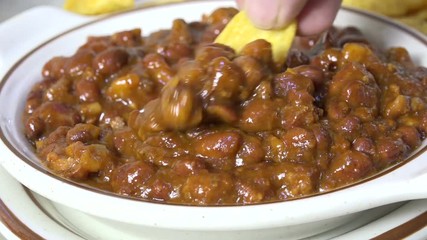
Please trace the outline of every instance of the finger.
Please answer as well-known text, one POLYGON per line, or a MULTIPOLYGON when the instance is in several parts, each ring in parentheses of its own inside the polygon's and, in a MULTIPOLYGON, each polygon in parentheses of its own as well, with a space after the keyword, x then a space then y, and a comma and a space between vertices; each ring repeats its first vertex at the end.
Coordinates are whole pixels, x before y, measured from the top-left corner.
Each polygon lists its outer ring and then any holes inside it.
POLYGON ((309 0, 298 17, 298 35, 304 36, 308 36, 318 34, 327 29, 331 26, 341 5, 341 0, 309 0))
POLYGON ((265 1, 257 0, 238 0, 237 2, 241 8, 245 10, 252 22, 255 26, 264 29, 279 29, 284 27, 295 18, 301 11, 308 0, 263 0, 265 1))
POLYGON ((243 9, 243 8, 245 1, 246 0, 236 0, 237 5, 239 9, 243 9))

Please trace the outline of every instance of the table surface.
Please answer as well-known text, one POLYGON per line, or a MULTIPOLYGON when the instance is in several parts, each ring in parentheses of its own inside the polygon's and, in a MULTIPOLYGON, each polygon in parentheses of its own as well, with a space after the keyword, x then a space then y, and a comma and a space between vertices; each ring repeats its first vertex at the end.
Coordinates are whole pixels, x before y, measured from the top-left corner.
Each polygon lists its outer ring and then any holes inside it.
POLYGON ((0 23, 15 15, 19 14, 21 12, 31 8, 34 7, 42 5, 48 5, 62 7, 64 0, 0 0, 0 23))

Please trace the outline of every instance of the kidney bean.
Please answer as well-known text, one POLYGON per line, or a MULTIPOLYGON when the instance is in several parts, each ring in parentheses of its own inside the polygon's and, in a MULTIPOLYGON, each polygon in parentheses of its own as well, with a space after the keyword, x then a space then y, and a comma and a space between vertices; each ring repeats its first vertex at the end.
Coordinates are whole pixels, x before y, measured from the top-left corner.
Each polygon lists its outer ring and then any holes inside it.
POLYGON ((375 145, 372 139, 364 137, 359 137, 354 140, 352 144, 353 145, 353 149, 360 152, 370 155, 374 155, 376 151, 375 149, 375 145))
POLYGON ((244 74, 245 75, 244 82, 245 87, 241 94, 240 99, 244 100, 248 99, 255 88, 259 85, 261 81, 269 78, 269 73, 266 67, 264 66, 258 61, 254 58, 249 56, 238 56, 237 58, 233 59, 233 63, 240 67, 244 74))
POLYGON ((202 157, 207 158, 217 159, 226 158, 234 159, 236 154, 240 148, 242 140, 242 136, 236 132, 230 131, 220 131, 218 132, 210 132, 200 136, 193 143, 193 148, 196 154, 202 157))
POLYGON ((308 78, 303 76, 303 75, 293 73, 292 71, 287 71, 283 73, 281 73, 276 75, 273 81, 275 94, 278 96, 282 97, 286 97, 291 91, 298 91, 302 90, 306 91, 311 94, 313 94, 314 90, 314 88, 313 81, 308 78))
POLYGON ((279 162, 283 162, 286 160, 287 154, 285 148, 286 147, 283 141, 279 138, 273 135, 269 135, 265 137, 264 138, 263 143, 263 147, 264 151, 266 154, 265 158, 270 161, 279 162))
POLYGON ((219 120, 220 122, 229 123, 233 123, 237 121, 238 120, 238 116, 233 107, 224 105, 216 104, 212 104, 214 105, 209 105, 206 109, 207 114, 208 114, 207 118, 214 118, 215 120, 219 120))
POLYGON ((68 131, 66 136, 67 144, 71 144, 75 142, 79 141, 85 144, 89 144, 95 142, 99 139, 100 131, 101 131, 99 127, 92 124, 84 124, 80 123, 78 124, 77 124, 68 131))
POLYGON ((397 130, 395 131, 402 135, 401 136, 402 140, 412 149, 414 149, 420 146, 421 144, 421 136, 419 132, 415 127, 411 126, 401 126, 396 129, 397 130))
POLYGON ((26 120, 25 127, 25 134, 27 138, 33 141, 40 137, 43 133, 45 129, 45 125, 43 120, 38 117, 31 116, 26 120))
MULTIPOLYGON (((44 102, 40 107, 36 109, 32 116, 41 120, 45 124, 39 124, 44 126, 44 134, 50 133, 57 128, 61 126, 73 126, 80 122, 80 117, 77 111, 72 108, 60 103, 52 102, 44 102)), ((31 128, 31 121, 26 124, 30 124, 27 127, 31 128)))
POLYGON ((196 157, 186 157, 178 159, 173 163, 172 167, 173 171, 177 174, 181 176, 186 176, 198 174, 206 170, 207 167, 205 162, 202 160, 196 157))
POLYGON ((248 102, 244 107, 240 118, 238 124, 239 128, 245 131, 249 132, 270 131, 278 127, 279 123, 278 108, 274 101, 255 98, 248 102), (269 118, 265 118, 265 116, 269 116, 269 118))
POLYGON ((100 91, 98 86, 96 82, 84 79, 82 79, 76 83, 76 87, 75 90, 78 97, 80 101, 85 102, 94 102, 99 100, 100 98, 100 91))
POLYGON ((218 44, 205 44, 195 49, 195 60, 203 67, 205 67, 215 59, 215 58, 224 57, 227 59, 232 59, 234 56, 234 50, 227 46, 218 44))
POLYGON ((407 145, 399 138, 395 139, 388 137, 384 137, 380 138, 375 141, 376 147, 376 157, 375 159, 378 166, 383 168, 399 160, 402 160, 405 155, 409 149, 407 145))
POLYGON ((96 144, 85 145, 81 142, 77 141, 69 145, 65 148, 65 154, 63 155, 56 152, 52 152, 48 153, 46 158, 48 167, 55 172, 64 176, 68 177, 72 179, 81 180, 87 179, 90 173, 97 173, 103 170, 107 165, 107 163, 112 161, 111 156, 112 156, 108 149, 104 145, 96 144))
MULTIPOLYGON (((309 65, 299 65, 301 66, 294 67, 292 70, 305 77, 311 80, 315 87, 318 88, 322 85, 323 85, 326 80, 326 78, 322 70, 315 66, 309 65)), ((310 86, 307 86, 308 92, 313 93, 310 86)))
POLYGON ((160 54, 165 57, 168 63, 174 64, 178 62, 183 59, 190 58, 193 56, 193 51, 189 45, 184 43, 176 42, 177 43, 173 42, 165 46, 163 52, 157 52, 160 54))
POLYGON ((294 162, 304 162, 311 163, 315 161, 316 139, 312 132, 303 128, 299 128, 295 127, 285 132, 281 138, 284 144, 284 151, 286 156, 284 160, 294 162))
POLYGON ((262 146, 262 141, 257 137, 249 135, 245 135, 244 137, 243 135, 243 141, 239 150, 237 153, 236 158, 236 164, 234 164, 238 167, 251 165, 260 162, 264 159, 265 153, 262 146))
POLYGON ((319 174, 318 170, 314 167, 307 165, 298 164, 287 162, 283 162, 281 163, 268 166, 267 172, 270 177, 272 184, 276 190, 276 193, 279 199, 285 200, 286 199, 309 195, 317 191, 318 180, 319 174))
POLYGON ((172 69, 165 60, 160 54, 150 53, 144 57, 142 64, 147 71, 147 72, 151 79, 152 79, 162 85, 164 85, 172 79, 173 74, 174 76, 174 72, 172 69))
POLYGON ((186 181, 182 187, 182 191, 181 193, 186 200, 187 201, 193 203, 197 203, 201 205, 215 204, 219 204, 231 201, 227 198, 229 198, 234 188, 233 179, 228 173, 212 173, 202 172, 202 173, 194 175, 189 176, 186 181))
POLYGON ((265 100, 273 99, 272 98, 274 94, 271 82, 269 81, 261 81, 254 91, 253 93, 253 97, 255 97, 265 100))
POLYGON ((365 177, 374 171, 374 165, 371 159, 364 153, 358 151, 348 150, 336 155, 331 161, 330 166, 328 170, 321 180, 320 185, 321 190, 327 190, 350 184, 359 180, 365 177))
POLYGON ((109 48, 95 56, 93 60, 93 68, 98 72, 103 75, 108 76, 113 74, 117 72, 124 66, 128 63, 129 56, 128 54, 124 49, 120 48, 109 48))
POLYGON ((133 47, 141 45, 143 41, 141 34, 141 29, 137 28, 131 30, 123 31, 116 33, 115 33, 111 36, 111 40, 113 44, 120 46, 127 47, 133 47))
POLYGON ((156 168, 151 165, 146 163, 142 161, 135 161, 133 162, 127 163, 120 166, 113 170, 111 181, 111 184, 113 191, 122 194, 133 196, 141 196, 143 187, 146 183, 156 172, 156 168))
POLYGON ((68 58, 66 62, 64 67, 65 73, 69 75, 70 76, 77 76, 83 74, 83 73, 87 68, 91 68, 92 66, 92 62, 94 58, 94 54, 92 51, 83 49, 74 54, 72 57, 68 58))
POLYGON ((175 19, 172 24, 172 26, 169 37, 169 41, 171 42, 178 43, 191 44, 193 40, 192 39, 192 35, 187 24, 184 20, 180 19, 175 19))
POLYGON ((362 124, 361 126, 361 121, 355 116, 350 115, 345 117, 338 122, 335 127, 335 130, 344 136, 351 141, 353 140, 361 134, 362 124))
POLYGON ((272 64, 273 60, 272 49, 271 44, 263 39, 259 39, 249 43, 244 46, 241 51, 240 54, 245 56, 249 56, 259 60, 260 61, 265 64, 272 64))
POLYGON ((62 77, 64 75, 65 71, 65 64, 67 63, 68 59, 69 58, 57 56, 59 57, 55 57, 50 60, 43 66, 42 73, 43 77, 48 78, 58 79, 62 77))
POLYGON ((201 90, 200 81, 204 76, 206 71, 205 67, 204 69, 199 62, 192 60, 189 61, 186 61, 183 63, 179 65, 179 69, 176 75, 176 78, 185 85, 189 85, 189 86, 197 91, 201 90))
POLYGON ((208 67, 207 72, 207 78, 202 91, 202 97, 207 96, 212 99, 219 100, 228 99, 233 100, 237 99, 241 92, 243 88, 242 84, 244 80, 244 76, 240 68, 228 59, 224 57, 219 57, 212 60, 208 67))
POLYGON ((203 117, 202 107, 197 97, 189 87, 180 84, 174 88, 170 87, 164 88, 160 99, 160 106, 159 110, 162 118, 161 123, 163 125, 168 129, 175 130, 183 130, 191 128, 196 126, 202 121, 203 117))
POLYGON ((238 11, 234 8, 221 8, 214 10, 212 13, 206 16, 204 16, 203 21, 204 22, 212 25, 217 24, 222 24, 224 25, 228 23, 234 15, 238 13, 238 11))
POLYGON ((312 125, 311 130, 316 140, 316 144, 315 159, 317 163, 317 166, 322 170, 326 170, 329 165, 330 155, 329 155, 331 144, 332 146, 332 140, 330 134, 327 129, 323 125, 319 124, 316 124, 312 125))

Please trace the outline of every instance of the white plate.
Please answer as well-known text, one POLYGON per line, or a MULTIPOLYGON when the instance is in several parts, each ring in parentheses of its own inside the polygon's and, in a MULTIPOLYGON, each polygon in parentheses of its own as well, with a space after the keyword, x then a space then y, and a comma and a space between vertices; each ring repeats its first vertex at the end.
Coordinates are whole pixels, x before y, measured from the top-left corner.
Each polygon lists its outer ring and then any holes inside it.
MULTIPOLYGON (((129 233, 123 233, 109 222, 101 222, 91 216, 54 203, 32 192, 25 188, 0 168, 0 197, 7 208, 16 218, 20 222, 31 232, 48 239, 68 239, 91 238, 129 239, 134 236, 129 233), (62 217, 65 212, 67 218, 62 217)), ((0 74, 0 78, 4 75, 6 70, 23 55, 34 47, 60 32, 64 30, 80 24, 91 19, 71 14, 55 8, 39 7, 24 13, 0 25, 0 74), (20 39, 19 49, 17 48, 16 39, 20 39), (40 18, 40 16, 49 16, 49 18, 40 18), (61 19, 61 21, 52 21, 52 19, 61 19)), ((351 236, 364 239, 377 236, 392 229, 414 218, 427 211, 427 200, 421 200, 407 203, 395 210, 400 204, 375 209, 364 213, 350 223, 322 234, 311 237, 311 239, 326 239, 339 236, 351 236), (365 225, 374 219, 378 219, 371 224, 365 225), (342 234, 357 229, 346 235, 342 234), (392 212, 383 218, 384 214, 392 212)), ((14 238, 16 231, 3 224, 0 228, 0 232, 8 238, 14 238)), ((427 238, 427 231, 416 231, 418 235, 411 235, 422 238, 427 238)), ((377 29, 376 34, 382 34, 381 29, 377 29)), ((172 240, 175 236, 169 236, 172 240)), ((7 222, 3 218, 3 223, 7 222)), ((153 234, 151 237, 156 238, 153 234)))
MULTIPOLYGON (((45 239, 66 239, 70 240, 93 239, 159 239, 154 235, 143 237, 127 232, 122 232, 117 226, 103 222, 89 215, 76 211, 67 207, 58 205, 24 187, 0 167, 0 211, 0 233, 7 239, 34 239, 39 237, 45 239), (65 211, 67 218, 62 215, 65 211)), ((307 238, 312 240, 339 239, 370 239, 376 237, 380 239, 390 239, 388 232, 393 231, 395 238, 418 239, 425 239, 427 235, 426 218, 427 220, 427 200, 418 200, 381 207, 365 212, 353 221, 338 228, 307 238)), ((158 235, 165 239, 174 239, 173 236, 158 235)))

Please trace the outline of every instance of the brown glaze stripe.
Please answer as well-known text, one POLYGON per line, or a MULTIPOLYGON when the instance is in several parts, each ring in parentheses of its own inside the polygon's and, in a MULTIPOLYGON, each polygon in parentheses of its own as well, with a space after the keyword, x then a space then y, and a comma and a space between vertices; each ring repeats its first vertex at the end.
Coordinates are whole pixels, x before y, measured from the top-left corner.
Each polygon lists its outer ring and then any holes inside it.
POLYGON ((0 199, 0 221, 9 228, 9 230, 13 233, 19 238, 21 239, 42 240, 43 238, 29 228, 14 215, 12 211, 8 208, 4 202, 0 199))
POLYGON ((418 231, 427 226, 427 211, 426 211, 414 218, 394 228, 375 237, 371 239, 374 240, 382 240, 399 239, 403 239, 413 234, 418 231))

